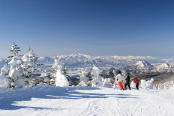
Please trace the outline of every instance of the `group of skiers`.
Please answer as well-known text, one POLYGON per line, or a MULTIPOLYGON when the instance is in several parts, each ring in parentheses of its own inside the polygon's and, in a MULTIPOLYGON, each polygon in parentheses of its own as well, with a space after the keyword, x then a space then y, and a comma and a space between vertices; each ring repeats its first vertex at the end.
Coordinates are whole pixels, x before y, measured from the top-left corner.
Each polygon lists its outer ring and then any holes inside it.
MULTIPOLYGON (((128 86, 129 90, 131 90, 130 83, 131 81, 130 76, 128 73, 126 77, 124 76, 123 75, 121 71, 118 71, 118 73, 115 77, 115 81, 118 85, 120 88, 120 90, 126 90, 128 86)), ((139 90, 139 80, 136 76, 133 80, 134 84, 136 85, 136 89, 139 90)))

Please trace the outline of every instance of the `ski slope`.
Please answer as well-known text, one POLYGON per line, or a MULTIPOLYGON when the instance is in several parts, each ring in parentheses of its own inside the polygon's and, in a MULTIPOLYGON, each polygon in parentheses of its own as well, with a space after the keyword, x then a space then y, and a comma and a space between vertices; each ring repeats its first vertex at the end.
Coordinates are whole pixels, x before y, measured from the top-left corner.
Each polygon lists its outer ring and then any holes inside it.
POLYGON ((26 88, 14 90, 10 90, 1 88, 0 91, 0 116, 173 116, 174 106, 174 89, 157 91, 158 90, 130 90, 122 91, 117 89, 111 88, 103 88, 81 87, 58 87, 45 85, 41 85, 33 88, 26 88))

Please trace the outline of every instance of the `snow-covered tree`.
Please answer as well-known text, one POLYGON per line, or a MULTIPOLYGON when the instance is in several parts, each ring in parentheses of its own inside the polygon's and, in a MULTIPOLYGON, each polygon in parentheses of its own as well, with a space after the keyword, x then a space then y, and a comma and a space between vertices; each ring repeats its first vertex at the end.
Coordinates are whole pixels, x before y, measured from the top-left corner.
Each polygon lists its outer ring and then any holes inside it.
POLYGON ((103 82, 103 87, 111 87, 112 86, 111 79, 112 78, 105 78, 103 82))
POLYGON ((8 63, 10 66, 9 73, 10 87, 11 88, 20 88, 25 86, 24 78, 23 74, 23 70, 21 66, 22 62, 20 58, 18 56, 14 56, 16 57, 13 57, 11 61, 8 63))
POLYGON ((68 80, 69 84, 72 85, 73 84, 73 80, 71 78, 68 74, 68 70, 65 66, 64 64, 62 67, 61 65, 61 71, 64 76, 65 74, 65 76, 68 80))
POLYGON ((9 86, 9 80, 8 77, 9 79, 8 73, 9 75, 9 69, 10 69, 9 65, 5 64, 2 68, 0 74, 0 87, 8 88, 9 86))
POLYGON ((25 86, 25 84, 23 74, 23 70, 21 66, 22 62, 21 57, 18 55, 21 50, 20 51, 20 47, 18 47, 18 45, 13 42, 13 43, 10 50, 12 56, 8 58, 11 58, 9 59, 8 59, 7 63, 2 67, 0 76, 1 80, 6 85, 3 87, 16 88, 20 88, 25 86))
POLYGON ((141 80, 140 88, 141 87, 143 89, 153 89, 153 85, 154 79, 152 77, 151 79, 146 81, 147 80, 141 80))
POLYGON ((25 78, 26 83, 29 84, 26 86, 34 86, 40 82, 34 82, 39 80, 34 78, 36 78, 36 74, 40 73, 39 70, 38 64, 36 62, 38 58, 32 49, 29 48, 28 52, 27 53, 23 55, 21 59, 22 59, 22 63, 21 65, 23 69, 23 73, 25 78))
POLYGON ((14 41, 11 46, 10 52, 11 54, 10 58, 11 57, 18 56, 20 51, 22 50, 20 48, 14 41))
POLYGON ((89 82, 89 78, 86 76, 86 72, 82 69, 80 71, 80 81, 79 85, 82 86, 87 86, 89 82))
POLYGON ((28 78, 32 77, 36 70, 37 70, 37 66, 36 61, 37 61, 37 57, 33 51, 34 50, 29 49, 28 54, 27 52, 24 56, 23 54, 22 61, 22 66, 24 69, 25 76, 28 78))
POLYGON ((65 69, 60 65, 58 60, 56 59, 55 58, 55 62, 53 66, 52 67, 51 79, 52 78, 50 81, 55 82, 56 87, 57 86, 61 86, 61 87, 65 86, 69 86, 69 83, 67 78, 65 74, 63 73, 66 73, 62 70, 65 69))
POLYGON ((63 76, 63 73, 61 71, 61 66, 59 70, 58 68, 56 72, 56 77, 55 82, 56 86, 58 86, 62 87, 69 86, 69 84, 68 80, 64 74, 63 76))
POLYGON ((28 53, 22 56, 23 55, 19 55, 20 50, 21 51, 17 44, 13 43, 10 50, 12 56, 8 58, 11 58, 9 59, 8 59, 7 64, 6 64, 2 67, 0 75, 1 79, 6 81, 7 84, 8 82, 8 87, 10 88, 14 88, 29 87, 34 86, 39 83, 38 80, 39 79, 32 78, 39 72, 37 72, 39 68, 38 69, 37 64, 36 62, 38 58, 34 52, 32 51, 34 50, 29 49, 28 53))
POLYGON ((5 64, 1 69, 1 74, 6 75, 10 74, 9 73, 10 66, 7 64, 5 64))
POLYGON ((57 58, 56 60, 55 58, 54 63, 51 68, 50 73, 50 79, 51 77, 50 82, 51 84, 55 84, 56 74, 56 73, 58 69, 59 64, 57 58))
POLYGON ((100 75, 101 71, 98 67, 94 66, 93 66, 91 74, 92 74, 92 79, 91 83, 93 87, 97 87, 102 86, 102 77, 100 75))
POLYGON ((9 87, 9 81, 7 77, 5 76, 7 75, 0 74, 0 87, 7 88, 9 87))
POLYGON ((170 89, 174 87, 174 80, 169 80, 171 81, 168 80, 166 81, 155 84, 156 89, 160 90, 161 89, 170 89))

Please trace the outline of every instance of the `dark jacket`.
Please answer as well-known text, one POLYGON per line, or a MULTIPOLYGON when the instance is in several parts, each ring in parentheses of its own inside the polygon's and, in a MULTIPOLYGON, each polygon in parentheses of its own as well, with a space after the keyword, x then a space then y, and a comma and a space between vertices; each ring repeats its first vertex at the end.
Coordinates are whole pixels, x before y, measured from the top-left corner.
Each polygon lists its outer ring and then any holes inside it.
POLYGON ((130 84, 130 75, 127 75, 126 79, 124 80, 126 80, 126 84, 130 84))

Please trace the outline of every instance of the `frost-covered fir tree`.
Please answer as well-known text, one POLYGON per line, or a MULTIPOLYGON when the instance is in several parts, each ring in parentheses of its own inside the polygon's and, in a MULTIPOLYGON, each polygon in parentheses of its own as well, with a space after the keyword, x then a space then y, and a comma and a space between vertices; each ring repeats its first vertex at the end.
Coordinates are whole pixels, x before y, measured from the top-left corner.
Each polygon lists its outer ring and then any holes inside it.
POLYGON ((82 86, 88 86, 89 80, 90 79, 86 76, 86 72, 82 69, 80 71, 80 81, 79 85, 82 86))
POLYGON ((21 65, 23 69, 23 73, 25 78, 25 80, 27 84, 27 86, 31 86, 30 87, 34 86, 39 83, 38 81, 40 80, 36 79, 36 74, 39 73, 39 68, 36 62, 38 58, 32 49, 29 48, 28 52, 27 53, 23 55, 21 59, 22 59, 22 63, 21 65))
POLYGON ((101 72, 101 71, 98 67, 94 66, 93 67, 91 72, 92 76, 92 82, 91 80, 92 87, 99 87, 103 85, 102 82, 102 77, 100 76, 101 72))
POLYGON ((62 67, 61 65, 61 71, 64 76, 65 74, 65 76, 67 79, 69 83, 69 85, 72 85, 74 83, 70 76, 68 75, 68 71, 66 67, 65 66, 64 64, 62 67))
POLYGON ((9 65, 5 64, 2 68, 0 74, 0 87, 8 88, 9 86, 9 80, 8 77, 9 79, 8 73, 9 75, 9 69, 10 69, 9 65))
POLYGON ((62 87, 69 86, 69 84, 68 80, 65 75, 63 75, 62 71, 61 73, 61 67, 59 67, 60 69, 57 69, 56 73, 56 77, 55 82, 56 86, 58 86, 62 87))
POLYGON ((65 74, 64 76, 62 69, 63 71, 63 67, 60 65, 58 60, 56 59, 55 58, 55 62, 53 66, 52 67, 52 74, 51 75, 52 79, 49 81, 54 82, 55 85, 58 86, 64 87, 65 86, 69 86, 69 83, 67 78, 65 74))
POLYGON ((15 56, 14 56, 8 64, 10 65, 9 74, 9 78, 10 86, 9 84, 10 88, 21 88, 25 86, 25 83, 23 74, 23 70, 21 66, 22 62, 20 58, 21 57, 15 56))
MULTIPOLYGON (((37 60, 38 58, 36 55, 33 51, 34 50, 29 49, 28 53, 22 56, 23 55, 19 55, 20 50, 21 51, 17 44, 13 43, 10 50, 11 54, 11 55, 8 60, 6 64, 2 67, 0 74, 0 78, 2 81, 0 82, 0 86, 8 87, 10 88, 14 88, 29 87, 37 85, 40 81, 41 80, 39 75, 41 74, 41 70, 39 66, 38 68, 37 60), (35 78, 38 77, 40 78, 35 78), (5 84, 2 84, 3 83, 5 84)), ((48 80, 45 78, 43 78, 43 80, 48 80)), ((49 84, 49 79, 48 82, 49 84)))
POLYGON ((93 75, 92 74, 93 68, 91 68, 87 74, 86 76, 88 81, 87 85, 90 86, 92 86, 92 83, 91 83, 93 79, 93 75))
POLYGON ((111 87, 112 86, 111 79, 112 78, 105 78, 103 81, 103 87, 111 87))
POLYGON ((28 78, 32 77, 35 72, 37 68, 37 64, 36 63, 37 57, 33 51, 34 50, 29 49, 28 54, 27 52, 24 56, 23 54, 22 61, 22 66, 24 69, 25 76, 28 78))
POLYGON ((11 49, 10 50, 11 56, 8 56, 11 58, 15 56, 18 56, 20 54, 18 53, 22 51, 21 50, 19 46, 14 42, 13 42, 11 46, 11 49))
POLYGON ((25 84, 23 74, 23 70, 21 66, 22 63, 21 58, 19 55, 20 50, 21 51, 19 46, 18 48, 18 45, 13 42, 13 43, 10 50, 11 54, 11 55, 8 60, 6 64, 2 67, 1 72, 1 77, 0 77, 3 82, 5 86, 3 87, 16 88, 20 88, 25 86, 25 84))
POLYGON ((153 85, 154 79, 152 77, 151 79, 146 81, 147 80, 143 80, 139 81, 141 82, 140 87, 143 89, 153 89, 153 85))

